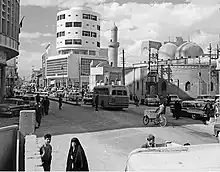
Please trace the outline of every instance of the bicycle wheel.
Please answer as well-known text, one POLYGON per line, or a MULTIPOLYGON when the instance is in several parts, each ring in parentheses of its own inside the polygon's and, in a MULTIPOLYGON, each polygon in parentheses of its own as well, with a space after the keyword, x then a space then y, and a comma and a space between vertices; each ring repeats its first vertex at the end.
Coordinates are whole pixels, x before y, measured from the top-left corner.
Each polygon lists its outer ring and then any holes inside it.
POLYGON ((149 117, 148 116, 144 116, 143 119, 143 123, 144 125, 148 125, 149 121, 149 117))
POLYGON ((167 123, 167 120, 165 116, 161 115, 160 118, 160 125, 161 127, 165 127, 167 123))

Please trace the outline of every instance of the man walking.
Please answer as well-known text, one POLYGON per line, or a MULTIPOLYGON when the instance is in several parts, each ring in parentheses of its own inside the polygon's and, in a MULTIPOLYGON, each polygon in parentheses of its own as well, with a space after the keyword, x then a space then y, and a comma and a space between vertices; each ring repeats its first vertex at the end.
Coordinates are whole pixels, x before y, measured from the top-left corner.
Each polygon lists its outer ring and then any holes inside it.
POLYGON ((35 128, 39 128, 41 124, 42 114, 42 108, 40 103, 41 102, 37 103, 35 107, 36 117, 37 127, 35 128))
POLYGON ((48 115, 49 107, 50 106, 50 102, 47 96, 46 97, 43 103, 44 105, 44 109, 45 115, 48 115))
POLYGON ((62 97, 60 96, 58 101, 59 103, 59 108, 61 111, 62 107, 62 97))
POLYGON ((99 95, 97 94, 95 98, 95 110, 98 111, 99 99, 99 95))

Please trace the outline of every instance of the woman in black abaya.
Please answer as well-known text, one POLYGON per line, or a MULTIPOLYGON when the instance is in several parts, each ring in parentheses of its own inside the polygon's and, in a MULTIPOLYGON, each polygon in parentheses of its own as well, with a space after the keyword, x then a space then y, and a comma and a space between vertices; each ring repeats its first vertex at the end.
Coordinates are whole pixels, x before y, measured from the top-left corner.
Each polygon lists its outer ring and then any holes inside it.
POLYGON ((83 148, 80 143, 78 139, 79 138, 72 138, 71 140, 70 147, 67 160, 66 171, 89 171, 87 159, 83 148))

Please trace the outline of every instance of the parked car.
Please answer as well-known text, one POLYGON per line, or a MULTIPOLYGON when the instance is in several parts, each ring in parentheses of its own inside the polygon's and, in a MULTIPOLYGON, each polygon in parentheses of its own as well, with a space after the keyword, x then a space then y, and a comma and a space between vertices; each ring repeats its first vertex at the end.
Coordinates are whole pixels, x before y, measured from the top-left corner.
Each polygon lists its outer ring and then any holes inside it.
POLYGON ((90 103, 91 105, 93 102, 93 93, 86 93, 83 99, 84 104, 90 103))
POLYGON ((218 123, 214 125, 214 137, 215 135, 218 139, 218 140, 220 144, 220 133, 219 135, 220 131, 220 123, 218 123))
POLYGON ((15 112, 16 113, 12 115, 17 116, 21 115, 20 114, 20 111, 23 110, 25 110, 30 109, 30 105, 29 104, 25 104, 23 99, 13 98, 6 98, 3 102, 4 104, 8 104, 10 108, 14 110, 15 112))
POLYGON ((36 92, 39 93, 40 96, 42 97, 49 96, 49 93, 47 92, 36 92))
POLYGON ((72 101, 76 101, 78 98, 78 101, 82 101, 82 94, 78 92, 70 92, 68 98, 69 96, 69 100, 72 101))
POLYGON ((27 94, 23 96, 23 99, 25 104, 29 104, 30 105, 30 109, 34 108, 36 103, 36 95, 31 94, 27 94))
POLYGON ((202 95, 199 95, 196 99, 196 100, 201 101, 210 102, 214 102, 216 97, 215 95, 211 95, 206 94, 202 95))
POLYGON ((179 96, 175 94, 171 94, 169 95, 170 99, 170 105, 172 105, 176 102, 174 101, 182 101, 179 97, 179 96))
POLYGON ((55 94, 55 97, 61 97, 59 96, 64 97, 65 94, 63 90, 57 90, 55 94))
POLYGON ((146 95, 145 98, 145 105, 150 105, 159 106, 160 100, 159 96, 157 95, 146 95))
MULTIPOLYGON (((186 101, 182 101, 182 104, 181 102, 182 107, 181 111, 180 116, 185 117, 189 117, 195 120, 195 119, 199 119, 203 118, 207 116, 205 113, 205 112, 204 108, 206 103, 201 101, 188 100, 186 101)), ((173 104, 169 107, 171 108, 171 112, 174 113, 174 104, 173 104)))
POLYGON ((14 116, 16 116, 17 110, 17 109, 12 108, 10 105, 6 104, 0 104, 0 117, 5 117, 10 118, 14 116))

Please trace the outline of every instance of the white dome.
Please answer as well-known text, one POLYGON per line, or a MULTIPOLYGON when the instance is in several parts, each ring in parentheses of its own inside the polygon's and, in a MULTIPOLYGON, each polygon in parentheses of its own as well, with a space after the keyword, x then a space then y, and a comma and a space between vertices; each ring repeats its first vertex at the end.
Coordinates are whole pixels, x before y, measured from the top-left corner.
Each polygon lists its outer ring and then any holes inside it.
POLYGON ((176 51, 175 56, 176 59, 194 57, 200 56, 204 54, 203 49, 198 45, 194 43, 190 42, 187 42, 183 44, 178 47, 176 51))
POLYGON ((175 44, 171 43, 167 43, 162 46, 161 47, 159 50, 159 59, 162 60, 174 59, 175 57, 175 55, 177 47, 175 44))

